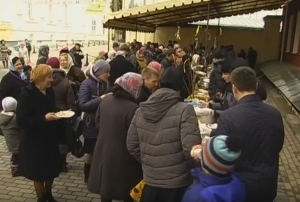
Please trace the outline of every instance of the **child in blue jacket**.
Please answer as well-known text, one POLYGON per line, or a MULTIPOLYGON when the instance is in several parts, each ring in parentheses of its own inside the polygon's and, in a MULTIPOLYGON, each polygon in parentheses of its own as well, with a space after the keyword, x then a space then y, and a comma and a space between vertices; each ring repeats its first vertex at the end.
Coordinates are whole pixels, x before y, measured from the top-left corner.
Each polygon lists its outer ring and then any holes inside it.
POLYGON ((237 176, 231 173, 231 170, 235 164, 241 153, 241 149, 239 139, 234 136, 219 135, 208 139, 202 143, 202 146, 197 146, 193 147, 191 154, 194 158, 200 161, 200 166, 191 171, 193 176, 198 182, 190 186, 187 190, 181 202, 243 202, 244 200, 245 193, 243 184, 237 176))

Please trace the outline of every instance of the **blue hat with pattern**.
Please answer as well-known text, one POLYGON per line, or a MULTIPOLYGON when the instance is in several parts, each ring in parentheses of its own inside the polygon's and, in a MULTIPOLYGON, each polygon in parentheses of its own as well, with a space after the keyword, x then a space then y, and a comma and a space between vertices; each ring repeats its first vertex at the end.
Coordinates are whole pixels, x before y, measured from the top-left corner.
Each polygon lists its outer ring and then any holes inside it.
POLYGON ((239 138, 235 136, 230 136, 221 135, 210 138, 205 144, 204 143, 201 153, 202 167, 212 174, 221 177, 227 176, 230 172, 230 171, 234 166, 237 160, 241 154, 241 146, 239 138))

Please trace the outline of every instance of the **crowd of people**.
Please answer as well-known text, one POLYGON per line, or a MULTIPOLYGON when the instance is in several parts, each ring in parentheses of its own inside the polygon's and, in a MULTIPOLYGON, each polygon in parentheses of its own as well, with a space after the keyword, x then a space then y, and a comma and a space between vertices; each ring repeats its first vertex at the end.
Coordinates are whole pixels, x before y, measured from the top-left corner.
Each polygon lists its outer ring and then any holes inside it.
POLYGON ((183 48, 176 42, 171 41, 165 46, 152 43, 142 44, 136 41, 122 45, 114 43, 111 51, 99 51, 99 56, 91 62, 85 73, 81 70, 83 55, 78 43, 70 50, 64 47, 57 57, 49 57, 49 47, 40 46, 37 66, 27 73, 19 57, 15 57, 9 62, 10 70, 3 78, 0 85, 0 97, 1 101, 0 126, 9 150, 12 154, 11 163, 12 177, 22 176, 32 181, 39 202, 55 202, 52 192, 53 181, 62 172, 68 172, 67 156, 69 152, 77 157, 85 156, 83 169, 85 182, 89 191, 101 195, 101 202, 110 202, 114 200, 152 202, 271 202, 276 198, 279 161, 279 154, 282 148, 284 139, 284 127, 280 112, 275 108, 263 102, 267 97, 267 93, 263 85, 259 83, 254 71, 244 59, 235 54, 233 46, 221 46, 216 48, 208 55, 203 55, 203 51, 183 48), (202 113, 211 114, 218 118, 218 127, 214 130, 208 131, 208 136, 202 140, 197 117, 193 106, 183 101, 193 92, 193 67, 202 64, 205 57, 211 57, 213 68, 210 78, 209 88, 210 100, 202 113), (56 114, 61 111, 73 111, 75 116, 64 119, 56 114), (80 134, 85 139, 81 148, 80 134))

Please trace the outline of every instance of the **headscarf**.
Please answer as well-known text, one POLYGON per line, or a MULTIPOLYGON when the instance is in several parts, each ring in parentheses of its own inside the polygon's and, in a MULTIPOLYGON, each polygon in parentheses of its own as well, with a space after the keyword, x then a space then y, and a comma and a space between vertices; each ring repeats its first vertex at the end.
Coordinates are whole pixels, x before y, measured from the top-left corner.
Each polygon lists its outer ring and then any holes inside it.
POLYGON ((115 57, 116 53, 116 51, 114 50, 110 50, 108 53, 108 57, 106 61, 109 62, 115 57))
POLYGON ((74 63, 72 57, 68 54, 67 53, 68 59, 67 58, 68 62, 67 69, 65 69, 60 66, 60 69, 64 71, 65 71, 66 75, 67 74, 72 66, 74 66, 74 63))
MULTIPOLYGON (((9 62, 9 70, 12 71, 16 71, 15 67, 12 61, 12 58, 9 62)), ((23 70, 23 68, 21 72, 19 72, 19 74, 22 80, 27 80, 27 77, 23 70)))
POLYGON ((125 51, 119 50, 116 52, 116 56, 120 55, 124 57, 126 57, 126 55, 125 51))
POLYGON ((126 91, 130 94, 136 99, 139 97, 143 83, 142 77, 140 74, 129 72, 118 78, 115 82, 115 84, 117 84, 126 91))
POLYGON ((149 67, 150 67, 154 69, 160 73, 161 73, 162 67, 163 66, 159 63, 155 61, 153 61, 149 63, 148 66, 149 67))

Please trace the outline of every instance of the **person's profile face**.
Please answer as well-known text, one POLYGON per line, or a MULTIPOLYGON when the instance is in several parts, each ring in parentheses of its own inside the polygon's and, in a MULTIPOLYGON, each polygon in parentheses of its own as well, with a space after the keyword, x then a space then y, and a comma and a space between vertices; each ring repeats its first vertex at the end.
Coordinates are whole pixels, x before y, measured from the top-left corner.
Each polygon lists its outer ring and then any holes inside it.
POLYGON ((222 78, 226 81, 224 82, 229 83, 231 80, 230 74, 228 73, 223 73, 222 76, 222 78))
POLYGON ((153 91, 157 89, 159 84, 159 78, 156 76, 152 76, 152 77, 148 79, 144 79, 144 85, 151 91, 153 91))

